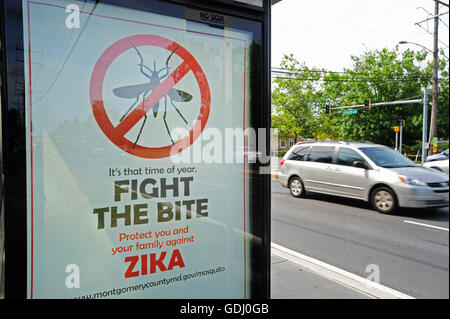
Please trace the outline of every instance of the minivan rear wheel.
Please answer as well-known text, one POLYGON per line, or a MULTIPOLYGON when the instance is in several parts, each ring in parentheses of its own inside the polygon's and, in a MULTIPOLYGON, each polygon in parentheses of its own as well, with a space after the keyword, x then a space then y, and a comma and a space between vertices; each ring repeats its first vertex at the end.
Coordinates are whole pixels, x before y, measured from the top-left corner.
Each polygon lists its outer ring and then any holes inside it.
POLYGON ((292 177, 289 183, 289 187, 291 195, 297 198, 304 197, 306 192, 305 191, 304 185, 302 181, 299 177, 292 177))
POLYGON ((373 208, 379 212, 387 214, 393 212, 397 207, 397 202, 396 197, 394 193, 390 188, 386 187, 379 187, 372 192, 371 199, 371 203, 373 208))

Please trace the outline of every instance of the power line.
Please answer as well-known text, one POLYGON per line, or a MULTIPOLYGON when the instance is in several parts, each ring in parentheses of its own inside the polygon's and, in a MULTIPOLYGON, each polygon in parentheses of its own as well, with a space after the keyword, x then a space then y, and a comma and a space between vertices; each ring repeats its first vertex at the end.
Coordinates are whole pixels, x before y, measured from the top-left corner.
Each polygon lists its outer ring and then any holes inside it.
MULTIPOLYGON (((371 73, 363 72, 359 72, 347 69, 347 71, 337 71, 317 70, 307 70, 310 72, 324 72, 340 74, 348 74, 348 72, 352 72, 354 74, 362 74, 371 75, 371 73)), ((380 71, 393 66, 394 64, 388 64, 390 65, 386 65, 375 68, 373 71, 380 71)), ((405 58, 397 62, 403 62, 413 60, 415 59, 414 55, 413 57, 409 57, 405 58)), ((292 71, 290 69, 282 68, 272 67, 272 69, 288 70, 292 71)))
MULTIPOLYGON (((419 22, 414 23, 416 24, 419 24, 425 22, 426 22, 435 18, 449 13, 449 11, 446 12, 442 13, 441 13, 437 15, 433 15, 429 14, 428 18, 419 22)), ((442 22, 443 22, 441 18, 438 19, 442 22)), ((447 27, 448 27, 448 25, 444 23, 447 27)), ((421 8, 423 7, 418 7, 421 8)), ((424 10, 426 11, 425 8, 424 10)), ((427 12, 429 13, 428 10, 427 12)))
MULTIPOLYGON (((416 23, 415 25, 416 25, 420 27, 428 33, 428 34, 433 35, 434 35, 434 34, 426 29, 422 26, 420 24, 416 23)), ((437 40, 448 49, 449 47, 448 45, 440 40, 437 40)))
POLYGON ((319 77, 314 77, 310 75, 304 73, 294 72, 272 71, 272 77, 276 79, 278 78, 295 80, 299 79, 313 81, 346 82, 375 82, 398 81, 410 81, 423 80, 431 78, 431 74, 412 74, 399 77, 365 77, 359 76, 353 77, 350 75, 337 78, 329 78, 321 76, 319 77), (282 76, 286 74, 288 76, 282 76))
POLYGON ((378 77, 380 76, 372 77, 368 77, 358 76, 354 77, 350 76, 342 76, 337 78, 321 77, 323 76, 318 77, 314 77, 314 76, 303 73, 287 73, 273 72, 272 77, 279 77, 291 79, 302 78, 313 80, 320 80, 320 79, 333 81, 335 80, 340 81, 338 80, 343 80, 343 81, 348 79, 353 80, 369 81, 384 80, 393 80, 414 79, 421 78, 425 79, 427 78, 431 78, 432 74, 422 74, 408 75, 396 77, 378 77), (284 76, 285 73, 288 76, 284 76))
MULTIPOLYGON (((373 73, 365 72, 359 72, 351 70, 343 71, 337 71, 308 69, 309 70, 305 70, 305 72, 320 73, 338 74, 349 75, 366 75, 371 76, 375 75, 373 73)), ((294 71, 291 69, 283 68, 273 67, 270 69, 275 70, 279 70, 293 72, 297 72, 298 74, 298 71, 294 71)), ((375 71, 378 71, 388 67, 392 67, 394 65, 392 64, 388 65, 386 65, 386 66, 375 69, 375 71)), ((421 74, 427 74, 425 73, 410 73, 410 75, 421 74)), ((405 59, 404 61, 411 60, 409 59, 405 59)))
POLYGON ((42 100, 47 94, 56 82, 63 71, 66 65, 78 42, 86 28, 88 24, 88 23, 93 15, 92 14, 96 9, 100 0, 95 0, 95 2, 83 26, 71 48, 65 58, 62 65, 61 66, 53 80, 41 96, 34 101, 32 102, 36 103, 42 100))
MULTIPOLYGON (((333 73, 345 75, 346 77, 359 78, 364 78, 364 77, 358 75, 365 75, 370 76, 365 78, 369 79, 379 79, 381 78, 377 75, 368 73, 360 73, 356 72, 351 74, 347 72, 338 72, 322 70, 307 70, 303 73, 286 69, 278 68, 271 68, 274 69, 279 69, 270 71, 273 73, 287 74, 294 75, 300 75, 302 76, 309 72, 314 73, 327 73, 331 74, 333 73)), ((431 73, 408 73, 410 74, 405 74, 404 77, 425 76, 430 75, 431 77, 431 73)))
POLYGON ((417 79, 406 79, 398 80, 400 79, 394 80, 388 80, 390 79, 384 80, 371 81, 363 80, 350 80, 324 79, 316 79, 300 78, 295 78, 283 77, 279 76, 273 78, 277 79, 281 78, 282 79, 292 79, 290 80, 296 79, 313 81, 328 82, 337 82, 348 83, 348 82, 352 83, 357 83, 370 82, 374 83, 391 82, 413 82, 419 80, 417 79))

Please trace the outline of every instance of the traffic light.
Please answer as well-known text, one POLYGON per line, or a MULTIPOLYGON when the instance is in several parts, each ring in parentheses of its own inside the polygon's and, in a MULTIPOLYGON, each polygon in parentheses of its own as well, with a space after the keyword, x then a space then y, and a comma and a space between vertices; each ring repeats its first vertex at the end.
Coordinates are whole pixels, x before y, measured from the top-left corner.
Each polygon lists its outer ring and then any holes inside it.
POLYGON ((326 114, 329 114, 331 110, 330 107, 330 105, 328 104, 325 105, 326 110, 326 114))
POLYGON ((371 100, 370 99, 366 99, 364 102, 365 107, 367 107, 370 111, 371 105, 371 100))

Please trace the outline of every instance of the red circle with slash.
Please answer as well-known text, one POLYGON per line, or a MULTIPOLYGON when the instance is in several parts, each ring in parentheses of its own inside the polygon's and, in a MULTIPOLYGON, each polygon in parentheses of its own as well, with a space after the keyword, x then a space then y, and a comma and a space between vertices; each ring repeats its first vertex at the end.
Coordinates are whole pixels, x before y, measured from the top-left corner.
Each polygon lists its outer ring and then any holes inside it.
POLYGON ((195 59, 185 48, 173 41, 163 37, 154 35, 134 35, 120 40, 114 43, 103 52, 94 67, 90 82, 90 100, 96 121, 103 132, 116 146, 133 155, 144 158, 164 158, 181 152, 192 144, 201 134, 205 127, 209 117, 211 102, 209 85, 203 70, 195 59), (133 48, 129 40, 137 47, 142 46, 153 46, 165 49, 178 55, 183 61, 180 65, 149 94, 140 105, 136 107, 116 126, 112 124, 106 112, 103 100, 103 86, 106 73, 112 62, 122 53, 133 48), (133 127, 190 71, 192 71, 199 85, 201 96, 201 102, 200 113, 189 134, 173 144, 162 147, 146 147, 132 142, 125 138, 126 133, 133 127))

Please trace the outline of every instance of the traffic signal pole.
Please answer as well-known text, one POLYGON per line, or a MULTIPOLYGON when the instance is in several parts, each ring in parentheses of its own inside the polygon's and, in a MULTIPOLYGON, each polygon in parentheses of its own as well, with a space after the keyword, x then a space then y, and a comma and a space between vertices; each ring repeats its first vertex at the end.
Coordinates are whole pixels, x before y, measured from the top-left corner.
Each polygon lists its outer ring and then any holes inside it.
POLYGON ((428 90, 425 86, 424 92, 423 103, 423 122, 422 143, 422 165, 425 161, 428 153, 429 145, 427 142, 427 138, 428 120, 428 90))
MULTIPOLYGON (((370 103, 370 107, 373 108, 379 106, 386 106, 395 105, 408 104, 421 103, 424 101, 421 99, 414 99, 412 100, 403 100, 388 102, 370 103)), ((369 108, 364 104, 358 104, 360 105, 343 106, 337 107, 333 107, 333 110, 348 109, 369 108)))
MULTIPOLYGON (((370 99, 366 99, 362 105, 341 106, 337 107, 333 107, 333 110, 360 109, 368 108, 369 110, 374 107, 381 106, 386 106, 406 104, 410 104, 419 103, 423 104, 423 121, 422 144, 422 163, 427 158, 426 152, 430 148, 427 146, 432 144, 430 139, 430 144, 427 143, 427 136, 428 104, 428 91, 425 87, 424 98, 420 99, 402 100, 389 102, 371 103, 370 99)), ((400 130, 396 131, 395 140, 395 149, 401 153, 402 151, 402 142, 403 120, 401 120, 399 124, 400 130)), ((326 113, 329 114, 330 112, 330 106, 326 104, 326 113)))
POLYGON ((400 132, 396 131, 395 132, 395 150, 398 151, 398 133, 400 132))
POLYGON ((402 139, 403 133, 402 135, 403 131, 403 119, 402 119, 400 120, 399 121, 400 130, 399 135, 399 153, 402 153, 402 139))

